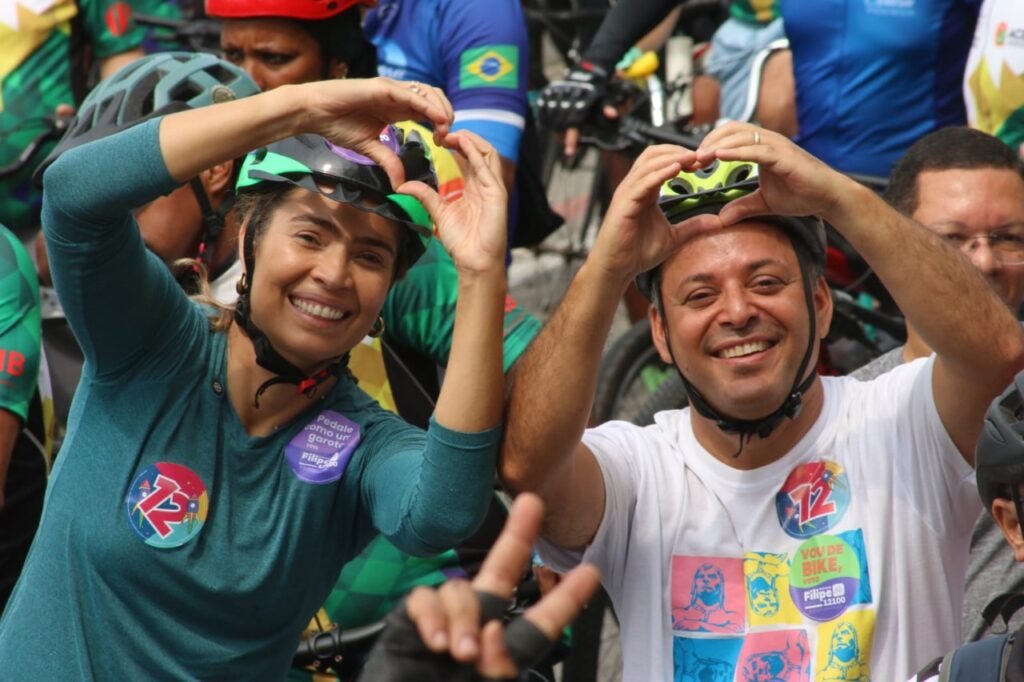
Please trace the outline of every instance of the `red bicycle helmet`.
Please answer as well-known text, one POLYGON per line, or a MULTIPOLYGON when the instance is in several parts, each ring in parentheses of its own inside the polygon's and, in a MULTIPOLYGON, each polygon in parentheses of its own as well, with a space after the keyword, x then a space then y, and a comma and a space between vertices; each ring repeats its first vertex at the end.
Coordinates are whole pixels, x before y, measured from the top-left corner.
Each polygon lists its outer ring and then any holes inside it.
POLYGON ((280 17, 303 20, 321 20, 333 17, 359 4, 370 4, 361 0, 205 0, 205 11, 209 16, 220 18, 280 17))

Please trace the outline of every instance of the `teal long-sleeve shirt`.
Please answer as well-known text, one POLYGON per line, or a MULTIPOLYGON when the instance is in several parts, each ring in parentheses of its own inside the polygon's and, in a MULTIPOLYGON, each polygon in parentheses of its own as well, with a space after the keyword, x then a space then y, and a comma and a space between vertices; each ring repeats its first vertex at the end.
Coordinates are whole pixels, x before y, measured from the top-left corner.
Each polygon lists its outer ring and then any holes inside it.
POLYGON ((130 210, 176 188, 162 160, 156 120, 65 153, 47 172, 43 218, 52 270, 65 311, 86 358, 65 441, 52 476, 43 519, 22 576, 0 624, 0 669, 13 679, 282 679, 302 628, 323 601, 343 565, 379 531, 404 550, 416 554, 438 553, 471 533, 485 514, 493 480, 499 429, 476 434, 455 432, 433 423, 426 434, 384 411, 346 378, 275 434, 259 438, 247 435, 226 393, 226 336, 211 330, 203 310, 184 295, 164 265, 145 249, 130 210))

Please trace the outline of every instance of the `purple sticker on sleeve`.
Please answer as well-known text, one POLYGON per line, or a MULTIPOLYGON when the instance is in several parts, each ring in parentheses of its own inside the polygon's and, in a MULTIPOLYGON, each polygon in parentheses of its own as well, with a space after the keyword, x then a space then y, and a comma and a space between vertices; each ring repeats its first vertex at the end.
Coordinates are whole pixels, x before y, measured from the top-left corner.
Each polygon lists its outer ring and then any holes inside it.
POLYGON ((360 426, 337 412, 327 410, 318 414, 315 419, 298 432, 285 447, 285 456, 293 471, 300 480, 315 484, 323 484, 336 481, 341 478, 361 438, 360 426))

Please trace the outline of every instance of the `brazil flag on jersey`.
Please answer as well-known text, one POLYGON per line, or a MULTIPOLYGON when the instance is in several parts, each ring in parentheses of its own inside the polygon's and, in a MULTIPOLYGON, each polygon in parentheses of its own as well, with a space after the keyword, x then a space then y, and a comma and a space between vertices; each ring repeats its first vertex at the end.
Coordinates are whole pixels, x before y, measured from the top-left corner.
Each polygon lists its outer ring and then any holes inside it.
POLYGON ((493 87, 515 89, 518 83, 518 75, 519 51, 517 45, 494 45, 467 49, 460 56, 460 89, 466 89, 480 87, 493 87))

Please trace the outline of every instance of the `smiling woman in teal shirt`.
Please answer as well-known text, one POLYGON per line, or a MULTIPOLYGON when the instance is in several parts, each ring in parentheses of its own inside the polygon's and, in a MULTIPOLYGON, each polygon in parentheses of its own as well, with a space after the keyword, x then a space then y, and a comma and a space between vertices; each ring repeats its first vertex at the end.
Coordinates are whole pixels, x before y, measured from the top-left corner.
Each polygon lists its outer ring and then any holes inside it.
POLYGON ((300 631, 330 589, 341 567, 378 531, 409 553, 436 553, 470 535, 485 513, 493 479, 503 391, 501 342, 504 288, 505 200, 496 151, 467 132, 447 136, 451 105, 434 89, 378 79, 286 87, 246 99, 168 115, 63 153, 47 172, 44 227, 57 290, 87 360, 36 542, 0 627, 0 656, 5 674, 22 679, 283 678, 300 631), (313 192, 283 181, 268 191, 276 197, 243 216, 242 241, 249 249, 241 288, 248 305, 220 328, 211 324, 210 310, 188 300, 164 265, 144 248, 131 212, 215 164, 299 133, 316 133, 375 160, 395 184, 404 180, 400 160, 376 135, 388 121, 430 119, 440 137, 468 158, 467 192, 459 202, 446 204, 424 183, 397 184, 405 198, 387 199, 366 192, 358 203, 338 202, 326 195, 352 197, 351 185, 317 182, 313 192), (345 353, 368 332, 402 263, 404 224, 380 216, 382 203, 396 201, 413 213, 412 196, 428 209, 459 269, 461 287, 451 362, 432 423, 426 434, 379 408, 342 370, 345 353))

